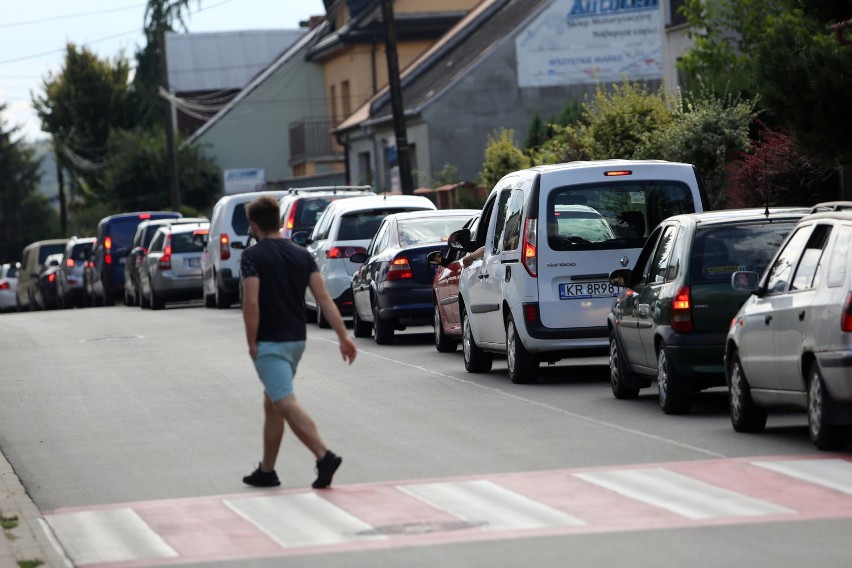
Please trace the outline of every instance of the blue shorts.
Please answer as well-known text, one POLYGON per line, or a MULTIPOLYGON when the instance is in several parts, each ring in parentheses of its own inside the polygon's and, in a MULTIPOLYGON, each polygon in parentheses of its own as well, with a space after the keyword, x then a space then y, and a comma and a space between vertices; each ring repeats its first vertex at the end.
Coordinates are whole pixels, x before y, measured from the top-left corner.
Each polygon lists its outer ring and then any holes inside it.
POLYGON ((293 380, 297 367, 305 348, 306 341, 278 342, 259 341, 258 346, 258 355, 253 361, 255 368, 269 398, 273 403, 293 394, 293 380))

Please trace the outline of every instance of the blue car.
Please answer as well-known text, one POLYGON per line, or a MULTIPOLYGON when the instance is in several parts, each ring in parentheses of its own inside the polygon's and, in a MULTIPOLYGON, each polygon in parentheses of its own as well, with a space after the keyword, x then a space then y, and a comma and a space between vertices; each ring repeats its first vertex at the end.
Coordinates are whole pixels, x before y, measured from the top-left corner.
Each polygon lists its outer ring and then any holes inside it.
POLYGON ((427 255, 440 247, 445 247, 448 235, 461 228, 474 216, 479 214, 478 210, 456 209, 452 210, 429 210, 390 214, 383 219, 366 251, 353 254, 349 260, 361 265, 353 275, 351 283, 353 295, 353 332, 356 337, 369 337, 373 332, 376 344, 391 344, 396 330, 403 330, 410 325, 427 325, 433 322, 433 284, 435 268, 427 260, 427 255))

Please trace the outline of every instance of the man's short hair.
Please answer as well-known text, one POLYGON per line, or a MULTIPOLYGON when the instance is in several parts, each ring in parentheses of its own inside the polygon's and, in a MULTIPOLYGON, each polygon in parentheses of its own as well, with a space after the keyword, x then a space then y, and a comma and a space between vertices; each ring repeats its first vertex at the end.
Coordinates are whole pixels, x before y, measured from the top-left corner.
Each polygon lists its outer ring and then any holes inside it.
POLYGON ((271 233, 277 231, 280 227, 281 220, 280 217, 279 203, 273 196, 260 196, 248 203, 245 208, 246 214, 249 221, 255 223, 262 232, 266 233, 271 233))

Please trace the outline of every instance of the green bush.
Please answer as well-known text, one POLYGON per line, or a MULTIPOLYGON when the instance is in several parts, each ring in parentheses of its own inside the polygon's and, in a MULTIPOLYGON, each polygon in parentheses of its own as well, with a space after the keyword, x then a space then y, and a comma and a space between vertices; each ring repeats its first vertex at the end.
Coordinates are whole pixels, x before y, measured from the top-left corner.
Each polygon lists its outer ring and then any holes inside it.
POLYGON ((490 189, 503 177, 507 174, 530 166, 530 159, 514 144, 514 131, 510 129, 501 129, 494 132, 489 138, 485 153, 485 159, 481 176, 483 185, 490 189))

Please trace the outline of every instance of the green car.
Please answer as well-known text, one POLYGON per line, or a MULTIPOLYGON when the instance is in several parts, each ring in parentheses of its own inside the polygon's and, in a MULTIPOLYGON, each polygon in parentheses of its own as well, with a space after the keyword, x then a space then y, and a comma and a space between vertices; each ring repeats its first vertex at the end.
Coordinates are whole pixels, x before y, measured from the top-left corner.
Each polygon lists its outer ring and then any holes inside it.
MULTIPOLYGON (((750 293, 734 289, 731 284, 732 273, 745 270, 762 273, 780 245, 799 219, 809 212, 804 208, 750 209, 726 210, 673 216, 660 223, 648 238, 633 268, 615 270, 609 276, 611 284, 624 287, 607 317, 610 336, 610 375, 613 394, 619 399, 633 399, 657 377, 660 407, 667 414, 680 414, 690 412, 695 392, 725 384, 724 365, 724 344, 731 321, 750 293)), ((628 265, 629 259, 625 255, 621 262, 628 265)))

